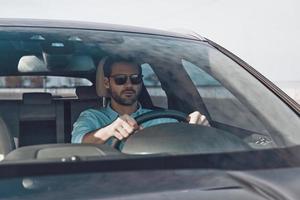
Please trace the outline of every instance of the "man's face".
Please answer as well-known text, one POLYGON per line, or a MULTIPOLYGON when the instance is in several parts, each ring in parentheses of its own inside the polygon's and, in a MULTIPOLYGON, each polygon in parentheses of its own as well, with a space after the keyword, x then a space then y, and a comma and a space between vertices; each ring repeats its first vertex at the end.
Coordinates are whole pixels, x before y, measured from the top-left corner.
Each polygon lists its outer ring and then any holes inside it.
POLYGON ((106 78, 105 85, 109 92, 113 100, 122 105, 133 105, 137 100, 139 96, 141 91, 142 83, 137 84, 133 84, 130 79, 129 76, 136 77, 135 75, 139 75, 139 71, 137 65, 133 63, 121 62, 117 62, 119 63, 114 63, 112 66, 112 70, 111 74, 109 78, 106 78), (120 78, 120 77, 124 79, 124 74, 127 79, 125 83, 123 84, 118 83, 116 79, 120 78))

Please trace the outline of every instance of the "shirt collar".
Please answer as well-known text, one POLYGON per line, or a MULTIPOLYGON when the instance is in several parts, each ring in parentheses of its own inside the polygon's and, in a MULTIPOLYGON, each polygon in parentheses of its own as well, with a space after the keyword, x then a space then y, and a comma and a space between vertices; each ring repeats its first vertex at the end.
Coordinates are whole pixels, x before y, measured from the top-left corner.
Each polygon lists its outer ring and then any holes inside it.
MULTIPOLYGON (((114 109, 112 109, 110 102, 109 102, 107 106, 107 111, 110 117, 111 115, 113 119, 114 118, 117 118, 119 116, 119 112, 118 114, 114 109)), ((141 104, 138 102, 138 108, 135 112, 130 115, 132 116, 136 116, 141 112, 142 108, 141 104)))

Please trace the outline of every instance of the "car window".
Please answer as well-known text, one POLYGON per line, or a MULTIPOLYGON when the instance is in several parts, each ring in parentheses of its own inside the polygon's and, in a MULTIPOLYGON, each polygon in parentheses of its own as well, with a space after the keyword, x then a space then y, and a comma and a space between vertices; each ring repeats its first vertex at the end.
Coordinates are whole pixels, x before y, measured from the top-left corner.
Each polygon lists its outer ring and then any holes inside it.
POLYGON ((188 61, 183 59, 182 63, 189 76, 195 85, 202 98, 209 113, 211 117, 214 121, 252 131, 259 133, 268 133, 266 129, 256 116, 251 113, 248 108, 241 103, 235 96, 218 81, 198 66, 188 61))
POLYGON ((161 87, 161 83, 159 79, 151 67, 150 64, 146 63, 145 63, 141 65, 142 69, 143 79, 144 84, 147 89, 148 92, 154 105, 155 106, 163 108, 167 108, 168 107, 167 102, 167 97, 165 92, 161 87))
MULTIPOLYGON (((112 98, 121 105, 140 105, 145 112, 153 109, 159 113, 159 124, 154 124, 150 115, 148 126, 142 125, 145 134, 132 134, 130 139, 124 141, 126 151, 118 151, 119 155, 160 153, 175 154, 194 154, 219 153, 249 150, 249 145, 255 149, 274 146, 263 146, 271 140, 276 147, 284 147, 288 145, 300 144, 299 127, 299 118, 293 110, 240 64, 222 52, 210 42, 205 40, 201 41, 191 37, 170 37, 166 35, 131 32, 75 29, 15 27, 0 28, 0 78, 0 113, 12 136, 18 138, 20 147, 38 144, 64 143, 68 144, 73 142, 74 131, 78 126, 77 143, 81 143, 84 135, 105 127, 112 123, 123 111, 116 113, 116 107, 106 107, 112 98), (105 82, 98 82, 102 70, 96 69, 109 57, 121 57, 141 66, 146 91, 141 91, 142 98, 138 97, 139 91, 134 91, 134 87, 122 88, 129 80, 120 77, 115 91, 105 82), (211 126, 196 126, 177 122, 190 120, 187 116, 196 111, 205 114, 211 126), (159 112, 174 110, 180 113, 179 119, 170 119, 159 112), (49 94, 28 94, 28 101, 20 102, 24 93, 52 93, 52 102, 49 94), (153 108, 151 101, 157 107, 166 109, 153 108), (84 123, 79 122, 84 117, 84 123), (121 80, 126 80, 123 85, 121 80)), ((98 151, 88 150, 59 148, 66 155, 91 156, 85 152, 95 153, 104 152, 104 156, 111 156, 113 149, 102 149, 98 151)), ((39 156, 58 155, 47 149, 39 156)), ((140 84, 140 79, 129 78, 133 85, 140 84)), ((110 136, 105 143, 109 145, 110 136)), ((111 79, 102 80, 117 81, 111 79)))

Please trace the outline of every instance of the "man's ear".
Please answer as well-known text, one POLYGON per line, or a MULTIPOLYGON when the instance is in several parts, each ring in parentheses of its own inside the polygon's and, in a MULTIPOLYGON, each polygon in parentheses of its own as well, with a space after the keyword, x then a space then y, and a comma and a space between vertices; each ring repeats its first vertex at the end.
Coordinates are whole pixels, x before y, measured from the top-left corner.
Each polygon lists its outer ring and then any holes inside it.
POLYGON ((104 85, 106 89, 109 89, 110 88, 109 79, 106 77, 104 77, 104 85))

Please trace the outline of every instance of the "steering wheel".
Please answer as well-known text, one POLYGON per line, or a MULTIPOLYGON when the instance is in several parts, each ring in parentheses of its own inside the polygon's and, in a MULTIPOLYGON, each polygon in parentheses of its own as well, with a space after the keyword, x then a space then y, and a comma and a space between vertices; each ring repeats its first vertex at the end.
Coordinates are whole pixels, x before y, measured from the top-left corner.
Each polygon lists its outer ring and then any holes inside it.
MULTIPOLYGON (((182 112, 174 110, 154 110, 140 115, 135 117, 135 119, 138 125, 140 125, 145 122, 155 119, 162 118, 170 118, 178 120, 178 121, 187 123, 189 122, 188 115, 182 112)), ((113 138, 112 141, 112 147, 120 150, 120 145, 122 141, 126 141, 126 139, 124 140, 119 140, 115 138, 113 138)))
POLYGON ((156 111, 151 111, 140 115, 135 117, 135 119, 138 125, 140 125, 145 122, 148 121, 159 118, 170 118, 175 119, 179 121, 186 122, 186 124, 189 120, 188 119, 188 115, 182 112, 174 110, 154 110, 156 111))

